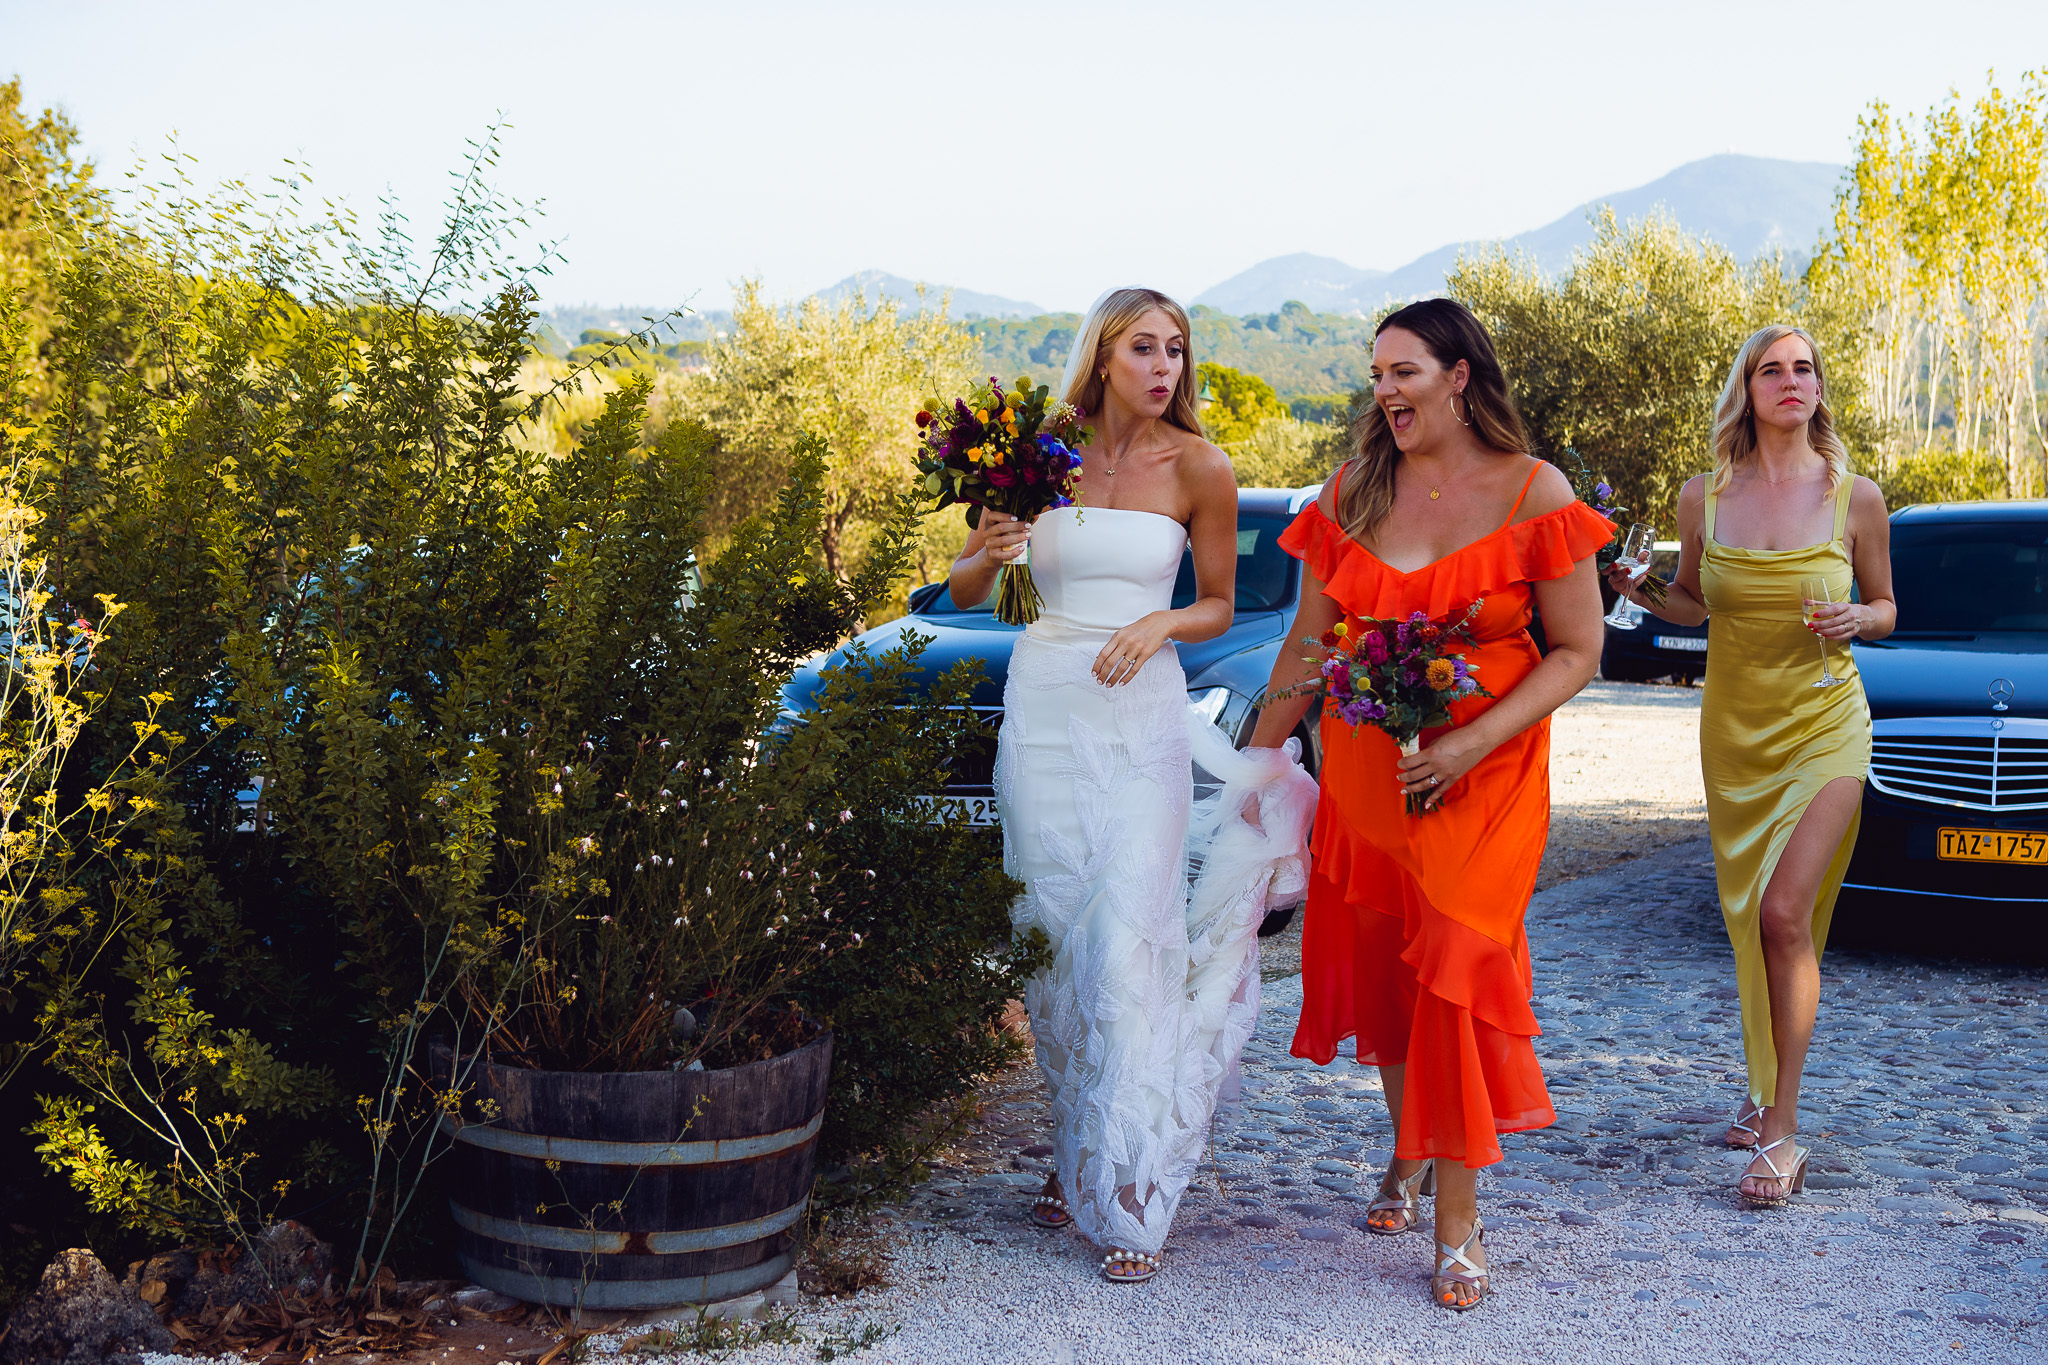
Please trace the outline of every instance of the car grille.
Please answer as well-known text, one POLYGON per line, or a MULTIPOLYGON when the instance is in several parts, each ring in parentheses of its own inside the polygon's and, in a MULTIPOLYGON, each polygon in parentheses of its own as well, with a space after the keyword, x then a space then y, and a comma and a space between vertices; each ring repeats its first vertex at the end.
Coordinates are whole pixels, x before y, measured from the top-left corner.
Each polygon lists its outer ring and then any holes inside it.
POLYGON ((2030 719, 1931 718, 1879 722, 1874 728, 1870 781, 1873 788, 1893 796, 1931 804, 1987 811, 2031 811, 2048 809, 2048 722, 2030 719))

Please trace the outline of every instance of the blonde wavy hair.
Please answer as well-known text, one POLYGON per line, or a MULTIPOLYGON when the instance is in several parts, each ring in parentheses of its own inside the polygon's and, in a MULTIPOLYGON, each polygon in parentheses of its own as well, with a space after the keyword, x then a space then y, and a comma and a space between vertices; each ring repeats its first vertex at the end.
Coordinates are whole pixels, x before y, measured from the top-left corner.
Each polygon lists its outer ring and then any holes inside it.
POLYGON ((1833 415, 1825 400, 1826 389, 1825 370, 1817 343, 1805 329, 1787 324, 1773 324, 1752 334, 1738 351, 1716 406, 1713 430, 1713 467, 1710 487, 1717 495, 1729 484, 1736 464, 1752 459, 1757 448, 1755 417, 1750 405, 1750 383, 1767 350, 1788 336, 1798 336, 1808 347, 1817 380, 1817 402, 1806 433, 1810 445, 1827 463, 1831 496, 1839 492, 1850 476, 1848 450, 1835 428, 1833 415))
POLYGON ((1092 417, 1100 412, 1106 387, 1101 375, 1118 340, 1148 312, 1157 309, 1166 313, 1181 333, 1183 344, 1183 367, 1163 418, 1170 424, 1198 436, 1202 434, 1197 401, 1197 373, 1192 353, 1191 322, 1185 309, 1174 299, 1156 290, 1135 287, 1109 290, 1093 303, 1070 352, 1061 385, 1061 397, 1092 417))

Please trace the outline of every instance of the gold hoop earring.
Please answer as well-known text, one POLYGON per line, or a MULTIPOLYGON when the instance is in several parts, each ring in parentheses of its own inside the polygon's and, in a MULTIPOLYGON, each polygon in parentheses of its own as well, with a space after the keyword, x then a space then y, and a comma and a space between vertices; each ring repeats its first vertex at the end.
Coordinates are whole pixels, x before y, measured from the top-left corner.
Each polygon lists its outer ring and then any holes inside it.
MULTIPOLYGON (((1449 404, 1454 418, 1468 427, 1472 424, 1465 418, 1458 416, 1457 400, 1460 395, 1454 393, 1449 404)), ((1470 407, 1468 398, 1466 407, 1469 413, 1470 407)))

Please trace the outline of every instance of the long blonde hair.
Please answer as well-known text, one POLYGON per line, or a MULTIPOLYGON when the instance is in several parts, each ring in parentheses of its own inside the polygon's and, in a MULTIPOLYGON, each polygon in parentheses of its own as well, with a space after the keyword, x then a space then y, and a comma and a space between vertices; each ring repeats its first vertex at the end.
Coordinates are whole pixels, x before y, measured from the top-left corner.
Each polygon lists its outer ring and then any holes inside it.
POLYGON ((1190 320, 1186 311, 1176 300, 1156 290, 1134 287, 1109 290, 1092 305, 1070 352, 1061 385, 1061 396, 1091 417, 1098 415, 1104 399, 1105 383, 1100 376, 1118 339, 1152 309, 1163 310, 1180 330, 1183 341, 1183 367, 1163 419, 1171 425, 1201 436, 1190 320))
POLYGON ((1848 450, 1835 428, 1833 416, 1825 400, 1826 386, 1824 367, 1816 341, 1805 329, 1787 324, 1773 324, 1752 334, 1738 351, 1716 406, 1713 433, 1714 460, 1710 488, 1718 495, 1730 482, 1736 464, 1753 458, 1757 447, 1755 417, 1750 405, 1750 383, 1766 351, 1789 335, 1799 337, 1808 345, 1818 389, 1814 411, 1807 428, 1808 443, 1826 460, 1831 496, 1838 493, 1850 476, 1848 450))
MULTIPOLYGON (((1489 447, 1510 453, 1529 454, 1532 442, 1513 400, 1489 334, 1474 313, 1453 299, 1437 298, 1412 303, 1388 315, 1375 330, 1375 337, 1394 327, 1414 334, 1445 370, 1464 360, 1470 375, 1462 395, 1474 434, 1489 447)), ((1354 457, 1341 472, 1335 500, 1339 523, 1351 538, 1363 542, 1391 512, 1395 495, 1395 474, 1401 455, 1383 410, 1376 401, 1366 403, 1351 426, 1354 457)))

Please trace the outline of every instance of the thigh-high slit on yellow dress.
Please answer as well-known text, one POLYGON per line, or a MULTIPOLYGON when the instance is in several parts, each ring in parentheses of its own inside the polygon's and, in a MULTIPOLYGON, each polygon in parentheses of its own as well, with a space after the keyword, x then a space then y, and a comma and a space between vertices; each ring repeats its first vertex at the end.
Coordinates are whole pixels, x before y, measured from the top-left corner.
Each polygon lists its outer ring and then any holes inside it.
MULTIPOLYGON (((1832 540, 1793 550, 1765 551, 1723 546, 1715 540, 1715 495, 1707 492, 1700 581, 1711 624, 1700 733, 1702 767, 1720 902, 1733 948, 1752 1103, 1773 1103, 1778 1073, 1760 926, 1760 903, 1783 852, 1812 799, 1832 780, 1867 777, 1872 742, 1868 706, 1851 651, 1844 643, 1827 644, 1827 666, 1843 685, 1816 689, 1823 665, 1817 638, 1802 621, 1801 579, 1824 575, 1833 601, 1847 601, 1854 572, 1842 541, 1851 493, 1846 480, 1836 493, 1832 540)), ((1860 808, 1831 861, 1812 909, 1812 932, 1816 956, 1822 951, 1835 903, 1860 828, 1860 808)))

